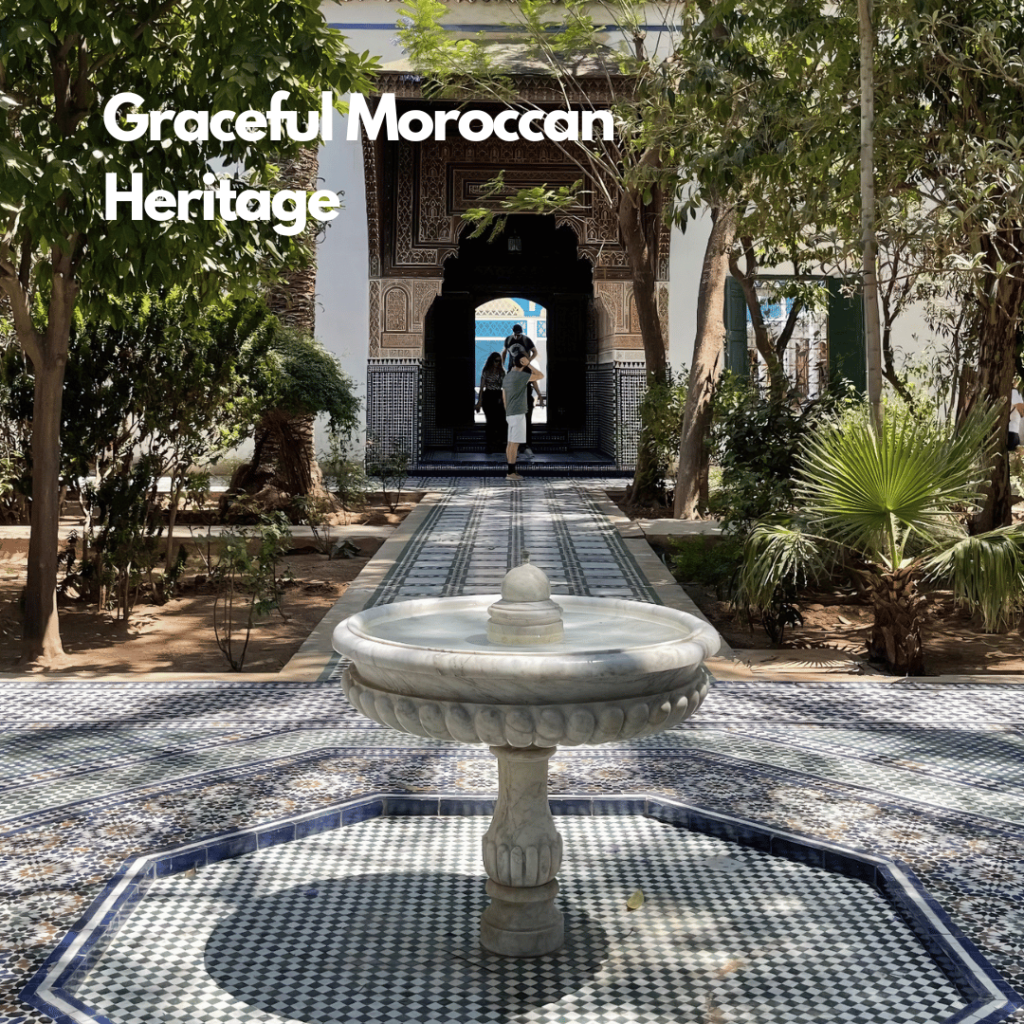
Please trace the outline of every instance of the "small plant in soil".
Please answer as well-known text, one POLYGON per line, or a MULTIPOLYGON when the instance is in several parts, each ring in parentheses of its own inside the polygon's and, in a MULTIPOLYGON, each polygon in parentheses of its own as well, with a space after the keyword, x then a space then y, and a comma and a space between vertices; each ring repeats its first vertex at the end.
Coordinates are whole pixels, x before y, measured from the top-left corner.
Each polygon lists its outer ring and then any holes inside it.
POLYGON ((344 441, 338 432, 330 432, 328 450, 320 452, 318 458, 325 480, 347 517, 353 512, 362 510, 367 502, 369 483, 364 467, 360 461, 349 458, 344 441))
POLYGON ((339 543, 334 542, 331 517, 334 513, 333 501, 328 497, 313 497, 302 495, 293 498, 292 503, 298 523, 307 525, 312 529, 314 544, 318 550, 329 558, 348 557, 345 542, 339 543))
POLYGON ((394 514, 401 502, 402 490, 409 473, 411 462, 410 453, 403 447, 397 447, 382 455, 373 454, 373 462, 368 451, 368 474, 379 482, 383 501, 394 514))
POLYGON ((281 557, 290 545, 292 538, 287 518, 281 513, 263 514, 256 526, 235 528, 222 534, 219 556, 212 572, 211 579, 218 588, 213 608, 213 625, 218 646, 234 671, 242 671, 252 630, 259 619, 280 608, 282 584, 289 578, 289 574, 280 570, 281 557))

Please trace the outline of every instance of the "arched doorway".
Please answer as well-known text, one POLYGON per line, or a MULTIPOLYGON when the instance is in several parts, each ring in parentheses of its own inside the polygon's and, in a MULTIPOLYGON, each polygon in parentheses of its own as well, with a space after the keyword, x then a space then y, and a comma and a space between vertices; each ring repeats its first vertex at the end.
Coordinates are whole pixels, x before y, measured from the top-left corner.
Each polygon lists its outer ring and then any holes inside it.
POLYGON ((475 389, 479 381, 477 334, 477 310, 502 301, 508 304, 507 317, 495 317, 484 340, 500 352, 505 335, 498 333, 502 323, 516 323, 514 306, 524 314, 517 321, 527 325, 527 311, 545 310, 543 337, 534 337, 546 377, 542 385, 548 402, 543 417, 537 416, 533 447, 537 454, 554 453, 564 456, 595 447, 589 441, 596 412, 588 398, 588 351, 596 345, 596 334, 587 327, 593 312, 593 276, 590 261, 579 256, 576 234, 568 225, 558 226, 552 216, 516 215, 509 218, 503 233, 492 240, 463 232, 457 253, 445 261, 443 286, 425 318, 423 412, 425 453, 444 450, 458 456, 483 451, 482 428, 474 420, 475 389))
MULTIPOLYGON (((503 353, 505 339, 512 333, 514 326, 518 325, 526 336, 535 342, 539 353, 533 363, 546 375, 547 309, 541 304, 521 296, 503 296, 496 299, 487 300, 477 306, 474 311, 475 327, 475 381, 479 382, 484 365, 492 353, 503 353)), ((536 422, 546 422, 546 405, 536 410, 534 418, 536 422)), ((477 425, 483 423, 483 413, 475 416, 477 425)))

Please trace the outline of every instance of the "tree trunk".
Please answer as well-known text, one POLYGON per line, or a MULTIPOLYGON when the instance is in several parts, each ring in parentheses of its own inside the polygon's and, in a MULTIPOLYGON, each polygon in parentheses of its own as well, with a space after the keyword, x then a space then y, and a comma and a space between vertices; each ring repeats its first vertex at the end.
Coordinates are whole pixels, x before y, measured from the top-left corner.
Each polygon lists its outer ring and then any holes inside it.
POLYGON ((923 673, 922 644, 919 611, 924 599, 916 595, 915 568, 906 568, 874 577, 871 582, 871 593, 874 612, 874 621, 867 652, 869 660, 885 664, 892 671, 901 675, 919 675, 923 673))
MULTIPOLYGON (((281 279, 269 288, 267 298, 268 307, 281 322, 312 336, 315 332, 315 292, 317 268, 316 237, 318 222, 310 218, 302 237, 303 244, 307 250, 307 257, 299 268, 281 274, 281 279)), ((314 191, 318 186, 318 149, 316 144, 303 148, 299 154, 281 167, 280 187, 297 190, 314 191)))
POLYGON ((738 257, 735 252, 729 252, 729 269, 741 286, 754 335, 755 345, 764 362, 768 374, 770 399, 774 402, 781 402, 786 394, 788 383, 782 357, 770 335, 762 313, 761 300, 755 288, 759 270, 752 237, 743 237, 742 242, 746 264, 745 272, 740 266, 738 257))
MULTIPOLYGON (((974 401, 990 406, 1002 403, 1002 411, 993 428, 992 441, 995 451, 990 468, 990 483, 983 508, 970 521, 970 533, 977 534, 1010 524, 1012 520, 1012 511, 1007 449, 1006 445, 1009 419, 1009 401, 1015 369, 1014 360, 1024 304, 1024 279, 1018 270, 1014 276, 1005 271, 979 291, 979 301, 982 311, 978 356, 978 372, 974 401)), ((1017 231, 1018 240, 1024 240, 1024 231, 1017 231)))
MULTIPOLYGON (((629 262, 632 279, 634 300, 644 351, 648 381, 666 383, 668 375, 667 354, 657 302, 658 235, 660 231, 660 203, 651 203, 645 209, 642 196, 636 188, 623 189, 619 202, 618 219, 621 240, 629 262)), ((660 481, 656 455, 646 441, 646 431, 642 428, 634 477, 626 492, 627 502, 639 505, 649 505, 660 501, 660 481)))
POLYGON ((725 331, 723 317, 725 283, 728 273, 728 257, 735 233, 736 223, 733 208, 726 206, 715 206, 712 210, 713 225, 704 256, 698 296, 697 323, 693 360, 690 372, 680 443, 677 481, 675 493, 674 517, 685 519, 698 518, 703 478, 706 482, 708 457, 705 442, 710 429, 714 388, 721 373, 725 331))
MULTIPOLYGON (((294 416, 276 408, 264 413, 255 431, 253 459, 234 473, 229 491, 244 490, 270 509, 287 509, 292 499, 299 494, 331 502, 331 496, 324 485, 322 472, 316 459, 314 431, 315 415, 309 414, 294 416)), ((312 336, 315 332, 316 240, 317 222, 310 220, 303 238, 308 255, 299 268, 283 274, 280 281, 271 286, 267 294, 268 307, 283 324, 294 327, 312 336)), ((284 164, 281 171, 281 187, 310 191, 316 190, 318 179, 318 148, 314 145, 304 148, 294 159, 284 164)))
POLYGON ((877 241, 875 225, 875 197, 873 143, 874 111, 874 83, 873 72, 875 32, 872 17, 872 0, 858 0, 858 11, 860 46, 861 129, 860 174, 862 243, 863 303, 866 355, 867 395, 873 423, 877 430, 882 426, 882 359, 877 287, 877 241))
POLYGON ((32 494, 22 661, 48 666, 64 655, 60 636, 56 602, 59 512, 60 438, 63 383, 68 355, 70 330, 77 289, 69 274, 55 268, 45 335, 21 338, 32 361, 34 384, 32 435, 32 494))
POLYGON ((243 491, 254 496, 261 504, 271 510, 290 510, 293 499, 296 495, 325 498, 329 496, 324 485, 322 473, 315 457, 314 430, 315 416, 293 416, 282 410, 269 410, 262 418, 257 431, 252 462, 240 466, 230 482, 229 493, 243 491))

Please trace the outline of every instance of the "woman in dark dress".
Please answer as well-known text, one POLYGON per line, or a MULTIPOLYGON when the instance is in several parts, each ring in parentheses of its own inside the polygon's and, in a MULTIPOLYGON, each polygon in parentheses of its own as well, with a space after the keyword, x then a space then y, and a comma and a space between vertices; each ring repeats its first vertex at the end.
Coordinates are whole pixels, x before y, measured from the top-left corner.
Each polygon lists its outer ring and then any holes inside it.
POLYGON ((504 376, 502 364, 502 356, 497 352, 492 352, 488 358, 482 371, 476 407, 476 412, 483 410, 486 420, 486 434, 485 449, 487 454, 505 451, 506 422, 502 396, 502 384, 504 376))

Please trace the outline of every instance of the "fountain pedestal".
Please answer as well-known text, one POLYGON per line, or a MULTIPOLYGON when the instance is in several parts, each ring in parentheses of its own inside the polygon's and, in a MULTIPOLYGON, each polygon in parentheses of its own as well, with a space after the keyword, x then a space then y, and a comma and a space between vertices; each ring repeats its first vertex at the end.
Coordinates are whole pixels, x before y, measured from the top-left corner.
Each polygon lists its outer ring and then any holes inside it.
POLYGON ((489 880, 485 888, 492 901, 481 918, 481 944, 493 953, 518 957, 538 956, 559 949, 564 939, 563 915, 554 907, 559 885, 555 879, 562 859, 562 842, 548 805, 547 782, 548 762, 556 747, 490 746, 499 763, 499 795, 492 821, 482 840, 483 863, 489 880))
POLYGON ((525 563, 507 573, 499 598, 469 596, 407 602, 365 610, 339 624, 334 633, 334 648, 352 660, 342 679, 346 695, 356 709, 383 725, 430 739, 487 744, 499 763, 499 794, 493 818, 481 844, 490 902, 481 920, 481 943, 488 951, 516 958, 552 953, 563 944, 563 918, 555 903, 563 847, 547 802, 547 768, 557 746, 629 740, 669 728, 696 712, 707 691, 710 678, 702 659, 717 652, 721 640, 709 625, 671 608, 611 599, 568 596, 552 601, 548 579, 535 567, 525 563))

